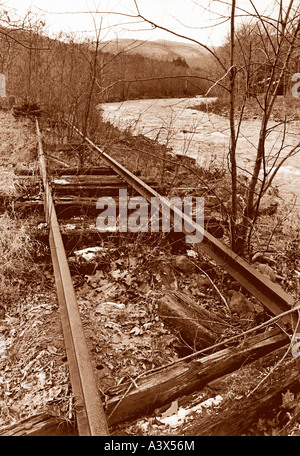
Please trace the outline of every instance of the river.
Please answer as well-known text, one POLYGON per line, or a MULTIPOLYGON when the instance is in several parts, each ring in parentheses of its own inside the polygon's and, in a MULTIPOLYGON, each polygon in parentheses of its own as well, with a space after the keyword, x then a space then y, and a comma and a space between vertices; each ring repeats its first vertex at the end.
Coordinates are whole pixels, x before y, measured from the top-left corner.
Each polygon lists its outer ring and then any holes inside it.
MULTIPOLYGON (((204 101, 199 97, 185 99, 160 99, 132 100, 116 103, 106 103, 101 105, 103 112, 103 120, 108 121, 121 130, 127 129, 134 135, 142 134, 172 148, 174 153, 187 155, 196 159, 198 164, 204 167, 221 166, 228 166, 228 153, 230 137, 229 120, 225 117, 192 109, 204 101)), ((296 209, 300 214, 300 152, 287 159, 281 167, 273 182, 279 189, 285 203, 292 202, 296 196, 296 209)), ((266 141, 266 167, 270 170, 275 162, 278 150, 284 146, 280 156, 284 157, 300 140, 300 121, 293 122, 288 125, 285 134, 284 140, 282 144, 283 130, 283 125, 276 125, 275 121, 270 121, 269 126, 276 126, 269 134, 266 141)), ((253 118, 242 121, 237 147, 237 162, 243 173, 249 175, 253 166, 260 127, 260 119, 253 118)))

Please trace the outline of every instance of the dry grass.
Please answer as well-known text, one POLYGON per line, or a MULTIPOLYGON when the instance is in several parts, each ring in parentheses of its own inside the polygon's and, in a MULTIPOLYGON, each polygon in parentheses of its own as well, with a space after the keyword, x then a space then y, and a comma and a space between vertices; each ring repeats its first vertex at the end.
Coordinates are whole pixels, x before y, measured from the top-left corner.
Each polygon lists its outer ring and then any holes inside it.
POLYGON ((0 166, 0 197, 11 197, 15 198, 19 196, 19 187, 18 185, 16 176, 13 170, 10 170, 6 167, 4 167, 0 166))
MULTIPOLYGON (((10 303, 17 299, 24 287, 25 281, 31 276, 32 272, 37 270, 33 258, 36 247, 30 237, 30 228, 29 223, 23 220, 21 221, 6 213, 0 215, 0 305, 5 307, 10 303)), ((12 199, 19 197, 27 189, 22 188, 23 184, 19 182, 15 170, 18 166, 30 164, 36 152, 36 139, 34 133, 34 125, 28 121, 21 119, 16 121, 10 113, 0 112, 1 133, 0 150, 0 201, 5 203, 12 199)))
POLYGON ((24 286, 25 283, 37 270, 33 257, 33 253, 35 252, 37 247, 30 237, 30 231, 28 223, 24 221, 20 222, 5 213, 0 216, 0 302, 5 307, 16 299, 24 286))
POLYGON ((35 135, 34 124, 27 119, 21 119, 15 120, 11 113, 5 113, 0 111, 0 123, 1 127, 0 144, 0 164, 10 168, 14 167, 23 163, 30 163, 36 155, 36 139, 35 135))

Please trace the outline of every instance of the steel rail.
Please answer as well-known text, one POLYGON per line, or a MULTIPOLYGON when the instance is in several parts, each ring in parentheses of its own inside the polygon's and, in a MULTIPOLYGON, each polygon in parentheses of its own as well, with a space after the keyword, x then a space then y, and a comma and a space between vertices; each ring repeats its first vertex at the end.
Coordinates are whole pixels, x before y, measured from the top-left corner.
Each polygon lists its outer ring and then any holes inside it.
MULTIPOLYGON (((283 290, 278 284, 274 283, 268 278, 262 274, 242 258, 208 232, 201 226, 197 224, 189 217, 177 208, 170 204, 169 200, 165 198, 111 157, 81 132, 78 128, 67 121, 67 122, 90 146, 99 152, 102 160, 114 170, 141 195, 149 202, 153 202, 153 198, 159 198, 167 206, 170 211, 170 217, 173 223, 179 218, 184 221, 182 230, 185 234, 189 235, 196 230, 202 234, 202 241, 198 243, 199 248, 219 265, 223 268, 235 279, 250 293, 262 303, 272 314, 277 315, 292 309, 295 304, 294 298, 283 290)), ((296 311, 289 316, 281 318, 283 322, 296 328, 298 320, 298 314, 296 311)), ((157 209, 161 210, 161 206, 157 209)))
POLYGON ((42 177, 44 189, 44 205, 46 221, 49 228, 49 240, 59 303, 66 349, 69 367, 72 388, 75 398, 76 419, 80 436, 108 436, 108 426, 100 395, 96 383, 92 365, 80 317, 77 301, 68 263, 60 231, 49 182, 47 176, 46 160, 43 152, 42 141, 38 122, 36 118, 36 126, 38 141, 38 145, 40 172, 42 177))

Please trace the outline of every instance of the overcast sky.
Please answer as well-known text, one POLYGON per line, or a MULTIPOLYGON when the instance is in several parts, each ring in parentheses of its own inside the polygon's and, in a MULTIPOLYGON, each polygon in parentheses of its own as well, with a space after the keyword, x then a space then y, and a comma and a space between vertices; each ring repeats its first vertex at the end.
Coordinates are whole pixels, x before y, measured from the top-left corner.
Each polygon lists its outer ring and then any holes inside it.
MULTIPOLYGON (((45 19, 50 32, 56 34, 60 31, 69 32, 91 32, 94 28, 93 16, 98 26, 102 17, 102 40, 108 40, 117 38, 154 39, 170 39, 181 41, 180 37, 173 36, 158 29, 150 30, 150 26, 134 18, 125 16, 122 14, 136 15, 137 12, 133 0, 5 0, 0 3, 7 8, 14 8, 22 16, 30 9, 39 13, 41 17, 45 19), (104 14, 96 14, 87 13, 97 11, 108 13, 104 14)), ((209 45, 220 45, 229 31, 229 23, 226 19, 229 14, 230 6, 226 5, 226 1, 210 0, 137 0, 142 15, 159 25, 171 29, 177 33, 194 39, 209 45)), ((266 9, 271 0, 255 0, 261 12, 266 9)), ((238 0, 238 6, 249 9, 250 0, 238 0)))

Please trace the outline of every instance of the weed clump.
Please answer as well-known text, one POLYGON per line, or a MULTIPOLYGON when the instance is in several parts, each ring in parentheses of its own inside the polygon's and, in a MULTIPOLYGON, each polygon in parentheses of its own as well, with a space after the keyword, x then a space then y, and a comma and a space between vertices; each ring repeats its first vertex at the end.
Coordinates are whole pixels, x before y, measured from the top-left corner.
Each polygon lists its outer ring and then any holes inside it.
POLYGON ((15 197, 19 196, 19 193, 18 186, 16 181, 16 177, 13 170, 8 170, 7 168, 0 166, 0 198, 15 197))
POLYGON ((30 237, 30 232, 28 222, 16 220, 6 213, 0 215, 0 302, 4 307, 13 302, 19 297, 25 285, 33 275, 37 273, 37 270, 33 255, 37 247, 30 237))

